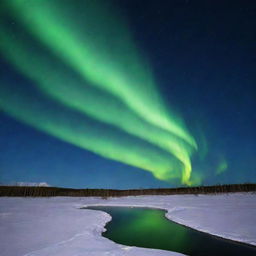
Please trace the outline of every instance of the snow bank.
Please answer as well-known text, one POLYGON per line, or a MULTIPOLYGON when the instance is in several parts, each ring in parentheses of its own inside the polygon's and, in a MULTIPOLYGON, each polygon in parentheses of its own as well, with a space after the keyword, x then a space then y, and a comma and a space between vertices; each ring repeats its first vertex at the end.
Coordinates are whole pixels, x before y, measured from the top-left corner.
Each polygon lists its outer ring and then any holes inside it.
MULTIPOLYGON (((104 231, 104 225, 112 219, 107 213, 96 211, 78 209, 83 205, 92 201, 89 197, 88 199, 54 197, 56 198, 0 198, 0 250, 2 256, 135 256, 141 256, 145 255, 150 256, 162 256, 181 255, 181 254, 164 251, 138 248, 119 245, 101 236, 101 232, 104 231)), ((102 200, 94 199, 93 201, 98 203, 102 200)))
MULTIPOLYGON (((114 198, 97 202, 100 199, 95 199, 95 205, 129 206, 135 206, 140 207, 144 206, 154 208, 166 209, 168 212, 166 215, 167 218, 181 224, 188 226, 197 230, 212 234, 224 238, 236 241, 247 243, 252 245, 256 245, 256 231, 255 227, 256 221, 256 193, 232 193, 234 194, 212 195, 183 195, 161 196, 146 196, 136 197, 114 198)), ((88 205, 94 204, 92 202, 88 205)))
POLYGON ((5 184, 0 184, 0 186, 20 186, 24 187, 24 186, 28 187, 26 186, 33 187, 50 187, 50 185, 46 182, 13 182, 15 183, 5 184))
POLYGON ((111 218, 107 213, 90 210, 81 210, 79 207, 93 205, 132 206, 159 208, 168 210, 167 217, 182 224, 213 234, 223 237, 256 245, 256 232, 255 228, 256 218, 256 196, 252 194, 240 194, 218 195, 203 195, 149 196, 114 198, 105 200, 98 198, 76 198, 66 197, 44 198, 0 198, 0 243, 1 255, 6 256, 126 256, 141 256, 145 255, 150 256, 159 256, 182 255, 177 253, 119 245, 99 235, 104 231, 104 226, 111 218))

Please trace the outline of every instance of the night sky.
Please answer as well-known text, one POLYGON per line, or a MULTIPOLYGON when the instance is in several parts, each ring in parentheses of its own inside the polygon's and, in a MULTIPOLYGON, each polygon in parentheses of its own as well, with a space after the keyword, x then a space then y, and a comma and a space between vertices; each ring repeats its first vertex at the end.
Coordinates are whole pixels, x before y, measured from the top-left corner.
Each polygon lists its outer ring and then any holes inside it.
POLYGON ((9 184, 16 182, 46 182, 53 186, 81 188, 148 188, 256 182, 256 2, 247 0, 234 1, 158 0, 137 1, 131 0, 96 1, 48 0, 5 0, 0 5, 0 183, 9 184))

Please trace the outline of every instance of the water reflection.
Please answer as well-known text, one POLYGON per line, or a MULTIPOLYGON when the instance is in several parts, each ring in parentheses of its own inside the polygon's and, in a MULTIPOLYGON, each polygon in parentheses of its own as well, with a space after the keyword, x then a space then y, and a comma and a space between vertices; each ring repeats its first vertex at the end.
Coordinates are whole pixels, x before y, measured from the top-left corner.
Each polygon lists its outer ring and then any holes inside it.
POLYGON ((112 221, 107 224, 106 227, 107 231, 102 235, 120 244, 140 247, 160 249, 174 251, 189 255, 201 256, 232 255, 241 255, 245 256, 256 255, 256 247, 248 246, 217 238, 207 234, 200 232, 191 229, 175 223, 165 218, 165 212, 161 210, 141 208, 115 207, 90 207, 89 209, 101 210, 109 213, 112 217, 112 221))

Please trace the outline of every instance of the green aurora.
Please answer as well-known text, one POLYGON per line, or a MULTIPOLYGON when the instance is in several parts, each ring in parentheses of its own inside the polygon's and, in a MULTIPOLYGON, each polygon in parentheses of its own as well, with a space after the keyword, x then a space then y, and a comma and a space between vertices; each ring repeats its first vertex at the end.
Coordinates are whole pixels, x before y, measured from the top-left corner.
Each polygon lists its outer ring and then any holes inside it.
POLYGON ((177 160, 166 153, 154 147, 141 142, 134 138, 128 138, 118 131, 114 131, 108 127, 101 129, 97 128, 97 124, 91 122, 70 109, 55 103, 42 95, 32 96, 21 88, 13 94, 13 88, 11 84, 6 84, 5 89, 1 88, 0 92, 2 96, 0 102, 0 106, 9 114, 15 118, 28 124, 40 130, 48 133, 58 138, 82 148, 87 149, 102 156, 118 161, 152 172, 153 174, 157 173, 168 179, 177 178, 181 176, 177 169, 177 160))
MULTIPOLYGON (((81 119, 79 123, 70 121, 74 117, 70 114, 64 118, 59 111, 54 110, 41 112, 42 107, 31 109, 23 101, 32 101, 28 95, 21 94, 12 105, 6 100, 1 100, 0 105, 7 113, 24 122, 70 143, 89 150, 108 158, 150 171, 157 179, 166 180, 180 177, 183 184, 191 185, 191 156, 197 147, 195 141, 186 128, 181 118, 167 110, 162 101, 153 78, 152 73, 143 58, 139 55, 126 24, 109 6, 99 5, 94 1, 85 1, 86 7, 81 6, 83 13, 74 20, 70 1, 33 1, 8 0, 9 11, 17 20, 21 21, 29 36, 17 35, 19 40, 13 40, 11 31, 1 29, 1 41, 0 46, 5 57, 18 71, 33 81, 44 96, 57 102, 64 107, 85 115, 93 119, 115 127, 131 135, 131 141, 135 141, 137 137, 162 149, 146 148, 135 142, 133 147, 128 140, 122 140, 121 136, 115 135, 110 129, 106 129, 105 136, 99 138, 93 128, 81 119), (43 50, 36 47, 27 39, 32 36, 43 46, 43 50), (61 120, 61 130, 56 120, 61 120)), ((11 92, 4 90, 1 94, 6 95, 6 99, 12 97, 11 92)))
POLYGON ((52 1, 48 0, 30 1, 32 0, 12 0, 8 2, 14 10, 16 17, 20 19, 30 31, 62 59, 71 66, 93 85, 103 89, 113 94, 122 99, 125 103, 129 107, 143 118, 155 125, 174 133, 192 145, 196 146, 194 138, 178 123, 182 121, 175 117, 169 118, 167 111, 160 98, 148 66, 138 55, 137 50, 133 42, 128 29, 120 16, 115 18, 114 13, 113 6, 105 6, 105 1, 85 1, 84 6, 80 6, 83 12, 78 18, 76 11, 72 13, 72 1, 68 0, 61 1, 57 0, 52 1))
POLYGON ((225 170, 226 172, 228 168, 228 164, 225 158, 222 158, 219 164, 218 165, 216 170, 216 174, 219 175, 225 172, 225 170))

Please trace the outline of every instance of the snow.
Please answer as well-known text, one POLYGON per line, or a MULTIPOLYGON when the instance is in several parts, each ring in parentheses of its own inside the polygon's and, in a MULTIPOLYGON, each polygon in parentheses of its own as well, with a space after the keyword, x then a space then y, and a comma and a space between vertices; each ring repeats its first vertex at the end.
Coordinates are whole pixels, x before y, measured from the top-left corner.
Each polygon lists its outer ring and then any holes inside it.
POLYGON ((1 255, 6 256, 130 256, 134 255, 139 256, 159 256, 182 255, 177 253, 165 251, 125 246, 117 244, 101 236, 105 225, 111 218, 107 213, 85 209, 81 210, 82 206, 99 205, 126 206, 148 207, 166 209, 168 218, 184 225, 206 232, 226 238, 251 244, 256 245, 256 231, 255 227, 256 219, 256 195, 249 193, 235 193, 237 194, 215 195, 198 195, 145 196, 114 198, 107 199, 95 198, 80 198, 64 197, 42 198, 0 198, 0 245, 1 255))
POLYGON ((28 187, 26 186, 33 187, 50 187, 50 185, 46 182, 13 182, 15 183, 5 184, 0 184, 0 186, 24 186, 28 187))

